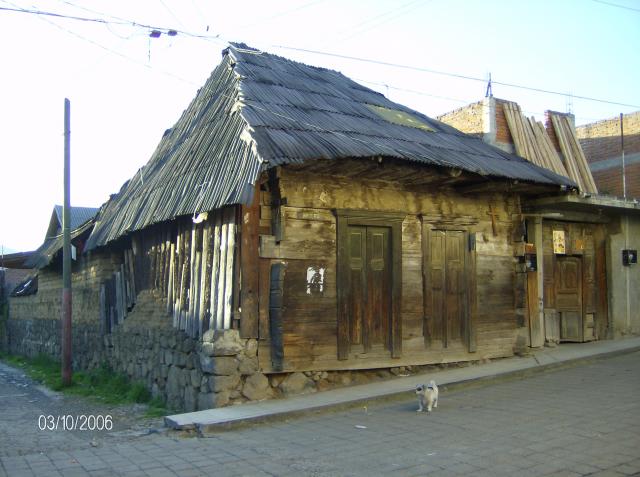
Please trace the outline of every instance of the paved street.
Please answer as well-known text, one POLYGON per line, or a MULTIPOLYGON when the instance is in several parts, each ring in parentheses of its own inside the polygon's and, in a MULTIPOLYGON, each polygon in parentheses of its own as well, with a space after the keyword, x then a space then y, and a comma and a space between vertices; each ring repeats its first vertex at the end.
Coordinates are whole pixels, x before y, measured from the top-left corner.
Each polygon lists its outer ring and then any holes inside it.
POLYGON ((208 438, 186 438, 174 434, 102 433, 89 435, 82 431, 40 431, 33 417, 24 411, 23 390, 8 379, 0 383, 2 396, 15 393, 15 397, 0 399, 0 475, 127 475, 299 476, 360 476, 383 475, 412 476, 454 476, 458 475, 491 476, 599 476, 640 475, 640 351, 567 369, 548 372, 525 379, 452 392, 442 390, 439 408, 431 414, 415 414, 416 404, 410 395, 405 402, 395 402, 338 412, 327 412, 285 422, 266 424, 220 433, 208 438), (16 437, 21 434, 32 436, 27 445, 16 437))

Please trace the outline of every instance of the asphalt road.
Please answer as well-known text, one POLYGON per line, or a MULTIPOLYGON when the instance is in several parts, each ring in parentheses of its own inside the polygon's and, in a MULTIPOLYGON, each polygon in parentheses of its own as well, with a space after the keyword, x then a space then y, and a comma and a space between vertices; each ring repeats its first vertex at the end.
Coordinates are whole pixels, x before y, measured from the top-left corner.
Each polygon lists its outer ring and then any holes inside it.
POLYGON ((430 414, 416 414, 417 402, 409 395, 402 401, 337 412, 326 412, 288 421, 265 424, 224 432, 205 438, 186 437, 170 433, 146 433, 143 427, 114 415, 113 431, 47 430, 38 425, 38 415, 95 414, 114 412, 87 405, 83 400, 46 396, 22 378, 0 367, 0 476, 30 475, 223 476, 522 476, 601 476, 640 475, 640 351, 616 357, 584 363, 572 368, 552 371, 524 379, 492 384, 479 388, 448 392, 442 388, 438 409, 430 414))

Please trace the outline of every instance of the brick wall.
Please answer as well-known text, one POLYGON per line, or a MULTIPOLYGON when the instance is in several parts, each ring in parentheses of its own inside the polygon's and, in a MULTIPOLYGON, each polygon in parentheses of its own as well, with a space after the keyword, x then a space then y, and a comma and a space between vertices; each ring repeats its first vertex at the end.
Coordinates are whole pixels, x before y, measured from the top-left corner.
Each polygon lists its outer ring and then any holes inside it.
POLYGON ((513 144, 513 139, 510 132, 504 111, 503 106, 507 101, 496 99, 495 117, 496 137, 496 142, 501 143, 509 144, 513 144))
MULTIPOLYGON (((619 196, 623 196, 621 161, 620 117, 605 120, 577 127, 576 131, 582 147, 592 170, 597 186, 601 192, 619 196)), ((625 158, 626 166, 627 198, 640 198, 640 111, 623 116, 625 158)))

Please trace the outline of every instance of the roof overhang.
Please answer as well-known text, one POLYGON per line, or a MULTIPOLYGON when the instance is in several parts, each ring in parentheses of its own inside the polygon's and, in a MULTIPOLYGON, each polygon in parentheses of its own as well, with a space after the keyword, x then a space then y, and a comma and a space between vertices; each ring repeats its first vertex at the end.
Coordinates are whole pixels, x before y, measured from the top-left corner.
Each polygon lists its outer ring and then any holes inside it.
POLYGON ((576 194, 565 194, 556 196, 540 198, 524 202, 522 206, 525 214, 539 215, 545 218, 571 219, 579 217, 581 221, 598 222, 607 222, 611 216, 623 216, 627 215, 640 216, 640 202, 636 200, 628 200, 604 195, 576 194))

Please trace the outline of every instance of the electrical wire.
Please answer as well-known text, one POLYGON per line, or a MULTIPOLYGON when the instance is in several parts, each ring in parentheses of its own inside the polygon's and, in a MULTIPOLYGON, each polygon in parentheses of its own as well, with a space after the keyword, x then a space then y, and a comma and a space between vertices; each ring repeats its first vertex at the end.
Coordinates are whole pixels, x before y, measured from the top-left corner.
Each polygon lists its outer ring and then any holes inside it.
MULTIPOLYGON (((150 65, 130 57, 116 50, 107 47, 95 41, 85 37, 73 31, 63 27, 52 21, 44 17, 38 17, 39 19, 48 23, 64 32, 73 36, 81 40, 89 43, 107 52, 120 57, 138 65, 162 74, 193 86, 200 86, 193 82, 167 71, 157 69, 150 65)), ((12 2, 4 2, 13 5, 12 2)), ((1 6, 0 9, 4 9, 1 6)))
POLYGON ((351 34, 344 37, 338 41, 344 41, 353 38, 389 22, 393 21, 419 8, 424 6, 427 2, 427 0, 415 0, 417 1, 410 2, 404 6, 394 10, 392 13, 397 13, 370 25, 366 27, 356 31, 351 34))
POLYGON ((44 16, 48 16, 62 19, 87 22, 92 23, 108 24, 127 25, 138 28, 142 28, 150 30, 157 30, 166 32, 170 31, 174 31, 184 36, 222 42, 219 35, 205 35, 197 34, 182 30, 145 24, 130 20, 106 20, 103 18, 97 18, 83 17, 33 9, 18 8, 0 7, 0 10, 44 16))
POLYGON ((635 8, 617 4, 609 2, 602 0, 591 0, 594 1, 594 2, 610 6, 628 10, 638 12, 640 12, 640 9, 635 8))
MULTIPOLYGON (((486 83, 486 79, 454 73, 395 63, 328 52, 281 45, 271 45, 275 48, 303 52, 367 63, 427 73, 486 83)), ((619 102, 561 92, 511 83, 503 82, 492 80, 492 83, 498 85, 548 94, 564 96, 571 96, 572 98, 603 103, 634 108, 640 108, 639 104, 637 105, 619 102)))

